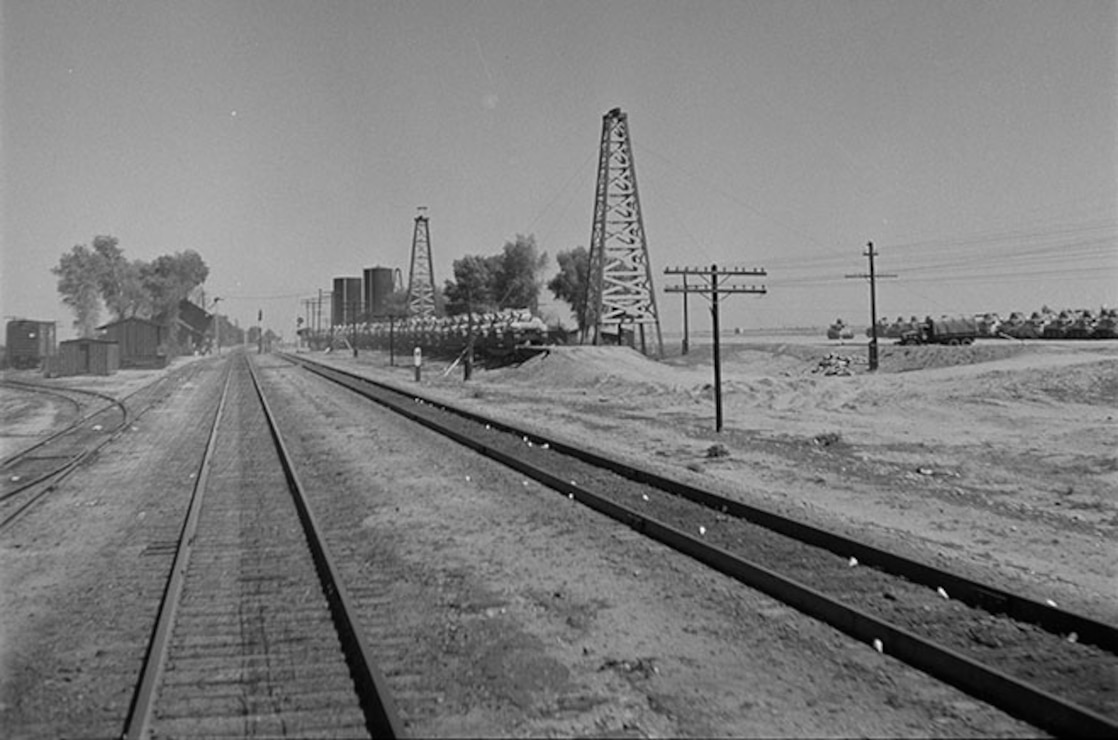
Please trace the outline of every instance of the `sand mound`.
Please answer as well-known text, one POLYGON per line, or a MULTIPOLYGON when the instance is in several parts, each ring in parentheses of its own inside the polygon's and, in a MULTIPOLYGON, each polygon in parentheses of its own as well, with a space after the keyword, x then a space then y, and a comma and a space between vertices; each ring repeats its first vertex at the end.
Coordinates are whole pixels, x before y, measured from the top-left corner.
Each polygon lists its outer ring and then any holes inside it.
POLYGON ((612 346, 583 346, 563 347, 554 347, 514 368, 506 368, 490 372, 485 379, 503 383, 523 383, 542 387, 595 388, 622 384, 678 390, 711 382, 706 371, 695 369, 673 367, 648 358, 632 348, 612 346))
POLYGON ((891 343, 881 345, 879 355, 881 370, 885 372, 905 372, 933 368, 994 362, 1016 356, 1034 349, 1015 342, 1009 342, 994 340, 981 340, 972 345, 960 346, 926 345, 910 346, 903 346, 891 343))

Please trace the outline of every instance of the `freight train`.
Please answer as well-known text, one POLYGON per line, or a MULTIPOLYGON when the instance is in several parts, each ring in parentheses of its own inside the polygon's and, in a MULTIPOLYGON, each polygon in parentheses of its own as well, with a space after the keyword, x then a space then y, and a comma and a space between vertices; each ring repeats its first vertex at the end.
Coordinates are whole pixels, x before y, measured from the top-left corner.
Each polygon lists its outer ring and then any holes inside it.
POLYGON ((326 333, 300 329, 300 335, 310 349, 373 349, 406 353, 417 347, 429 356, 454 357, 466 350, 472 338, 474 353, 494 359, 504 358, 549 344, 565 343, 565 332, 549 330, 543 320, 527 311, 506 310, 499 312, 459 316, 401 319, 336 325, 326 333))
POLYGON ((1111 339, 1118 338, 1118 309, 1103 308, 1096 314, 1089 310, 1067 310, 1056 313, 1049 311, 1036 311, 1027 317, 1022 313, 1013 313, 1006 321, 1002 322, 1000 329, 1002 334, 1011 338, 1024 339, 1040 338, 1049 339, 1111 339))
MULTIPOLYGON (((1088 309, 1053 311, 1046 309, 1030 313, 1013 312, 1005 320, 995 313, 976 314, 973 318, 973 337, 970 317, 949 318, 943 317, 936 321, 952 323, 965 322, 967 327, 959 331, 943 326, 937 334, 934 325, 931 332, 927 331, 928 318, 921 321, 914 316, 907 320, 901 317, 893 321, 882 318, 877 323, 877 335, 879 339, 886 338, 896 339, 904 343, 949 343, 952 338, 961 340, 969 338, 1052 339, 1118 339, 1118 309, 1103 307, 1097 313, 1088 309), (948 342, 941 342, 936 337, 945 338, 948 342)), ((867 337, 872 336, 871 328, 865 331, 867 337)))
POLYGON ((50 322, 20 319, 9 320, 6 329, 5 365, 17 369, 32 369, 41 367, 46 358, 55 355, 57 351, 56 326, 54 322, 50 322))

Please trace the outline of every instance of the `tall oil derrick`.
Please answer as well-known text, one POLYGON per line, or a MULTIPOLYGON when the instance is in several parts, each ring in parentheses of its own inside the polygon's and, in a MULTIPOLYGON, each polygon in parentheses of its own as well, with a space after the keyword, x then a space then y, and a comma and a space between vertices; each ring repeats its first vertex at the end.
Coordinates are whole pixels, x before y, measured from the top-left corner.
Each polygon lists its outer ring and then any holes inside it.
POLYGON ((627 117, 618 107, 603 116, 595 205, 590 246, 590 280, 588 300, 594 327, 593 344, 599 344, 606 329, 613 328, 622 342, 624 331, 640 330, 641 351, 645 351, 645 326, 655 326, 658 353, 663 354, 662 338, 653 286, 652 275, 641 211, 627 117))
POLYGON ((415 218, 408 290, 407 295, 407 308, 409 317, 430 317, 436 314, 435 289, 428 223, 425 207, 419 207, 419 213, 415 218))

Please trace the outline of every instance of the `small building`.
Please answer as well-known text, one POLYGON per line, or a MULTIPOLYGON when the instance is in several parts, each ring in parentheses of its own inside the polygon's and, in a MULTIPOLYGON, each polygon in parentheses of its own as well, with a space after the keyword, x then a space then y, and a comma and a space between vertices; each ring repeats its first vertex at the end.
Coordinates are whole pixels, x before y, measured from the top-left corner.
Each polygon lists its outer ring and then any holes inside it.
POLYGON ((117 343, 119 347, 119 367, 124 368, 161 368, 166 366, 167 358, 164 346, 167 337, 165 327, 153 321, 135 317, 120 320, 98 327, 102 339, 117 343))
POLYGON ((47 376, 55 377, 79 375, 111 375, 120 368, 120 348, 116 342, 90 338, 81 338, 59 342, 59 354, 49 359, 46 365, 47 376))
POLYGON ((173 328, 173 335, 174 343, 180 350, 192 352, 199 352, 208 350, 209 339, 208 334, 214 319, 212 315, 199 306, 188 300, 182 299, 177 306, 177 315, 173 322, 163 321, 164 325, 170 324, 173 328))

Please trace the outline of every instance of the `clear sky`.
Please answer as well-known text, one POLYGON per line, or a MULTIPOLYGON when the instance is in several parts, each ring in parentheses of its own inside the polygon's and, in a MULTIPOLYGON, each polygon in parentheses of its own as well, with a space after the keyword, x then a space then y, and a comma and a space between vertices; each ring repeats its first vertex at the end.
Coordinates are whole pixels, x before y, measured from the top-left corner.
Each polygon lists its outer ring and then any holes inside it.
MULTIPOLYGON (((211 267, 207 293, 224 297, 222 309, 247 326, 263 308, 267 325, 290 336, 303 299, 371 265, 408 268, 415 207, 428 206, 436 282, 442 286, 456 257, 496 253, 518 234, 532 234, 548 254, 589 243, 601 116, 616 106, 628 113, 657 299, 665 332, 680 329, 681 298, 663 293, 665 266, 720 264, 767 268, 767 296, 734 296, 724 303, 723 326, 749 328, 868 321, 868 285, 844 274, 866 272, 865 243, 876 243, 878 271, 899 275, 878 284, 879 316, 1116 305, 1118 296, 1118 3, 1071 0, 824 1, 378 2, 5 0, 0 6, 2 98, 2 314, 58 321, 60 338, 70 337, 72 316, 59 302, 51 269, 63 252, 100 234, 114 235, 130 259, 194 248, 211 267)), ((699 298, 691 299, 697 328, 707 328, 699 298)))

